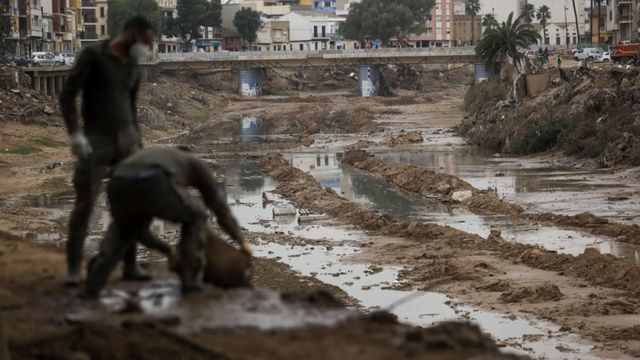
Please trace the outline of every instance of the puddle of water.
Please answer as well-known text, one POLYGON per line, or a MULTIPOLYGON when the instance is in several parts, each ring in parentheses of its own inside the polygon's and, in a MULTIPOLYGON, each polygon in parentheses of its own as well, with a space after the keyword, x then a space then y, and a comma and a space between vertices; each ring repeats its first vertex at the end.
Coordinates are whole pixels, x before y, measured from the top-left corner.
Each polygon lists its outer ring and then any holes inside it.
POLYGON ((598 359, 588 354, 593 346, 572 335, 559 333, 559 326, 547 323, 533 323, 523 319, 511 319, 501 314, 486 312, 466 306, 456 306, 449 297, 439 293, 429 292, 411 292, 389 289, 397 280, 399 268, 391 267, 381 268, 379 272, 374 272, 366 265, 345 263, 344 259, 356 253, 358 248, 346 246, 335 246, 329 251, 320 246, 295 247, 269 243, 263 243, 256 247, 256 256, 277 258, 302 274, 315 277, 323 282, 339 287, 358 301, 365 309, 390 309, 401 321, 420 326, 430 326, 442 321, 457 320, 469 320, 477 324, 485 331, 491 334, 495 339, 504 343, 510 351, 533 354, 541 357, 575 359, 598 359), (557 348, 569 348, 574 354, 561 353, 557 348), (540 337, 527 337, 534 334, 540 337), (390 308, 394 304, 400 304, 390 308))
POLYGON ((255 116, 243 116, 240 120, 240 142, 245 143, 257 142, 261 136, 265 135, 265 129, 262 123, 262 120, 255 116))
POLYGON ((525 221, 513 221, 509 216, 482 216, 473 214, 463 209, 442 204, 436 200, 430 201, 414 199, 390 188, 384 181, 348 168, 340 168, 340 153, 327 153, 305 152, 303 153, 289 153, 284 155, 289 162, 298 168, 311 174, 323 187, 330 188, 349 200, 367 204, 376 210, 404 220, 417 220, 456 228, 486 238, 492 229, 500 229, 505 239, 533 245, 541 245, 547 249, 573 255, 579 255, 587 248, 594 248, 603 253, 608 253, 640 263, 640 246, 615 242, 608 238, 596 236, 577 231, 561 229, 553 226, 534 226, 525 221))
POLYGON ((541 211, 551 211, 562 214, 571 215, 587 211, 616 221, 640 223, 640 212, 637 198, 624 201, 618 201, 613 204, 606 199, 611 195, 626 192, 638 193, 640 187, 610 176, 606 170, 592 169, 582 169, 566 166, 560 166, 547 162, 538 162, 512 158, 499 158, 464 145, 464 140, 451 134, 435 129, 429 129, 422 132, 427 141, 418 145, 406 145, 391 149, 383 147, 375 147, 370 150, 385 161, 420 166, 434 171, 457 176, 481 189, 492 188, 507 200, 526 206, 533 206, 541 211))
POLYGON ((339 308, 310 308, 307 304, 284 301, 279 293, 265 289, 241 289, 227 290, 211 289, 206 293, 197 294, 182 297, 178 280, 148 283, 141 288, 131 291, 120 289, 110 289, 100 299, 101 307, 93 304, 81 307, 66 317, 73 321, 95 321, 109 316, 110 313, 142 313, 153 317, 178 319, 177 330, 182 333, 193 333, 210 330, 232 328, 237 329, 248 328, 266 331, 297 328, 307 326, 331 326, 357 314, 354 310, 339 308))

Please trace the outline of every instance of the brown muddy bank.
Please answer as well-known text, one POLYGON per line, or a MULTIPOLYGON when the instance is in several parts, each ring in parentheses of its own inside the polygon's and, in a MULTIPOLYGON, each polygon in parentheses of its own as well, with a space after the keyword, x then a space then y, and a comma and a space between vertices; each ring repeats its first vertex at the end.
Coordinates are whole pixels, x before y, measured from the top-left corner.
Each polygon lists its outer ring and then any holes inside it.
POLYGON ((550 212, 538 213, 527 212, 522 206, 508 202, 498 197, 496 193, 491 191, 478 189, 456 176, 436 173, 430 170, 411 165, 388 163, 363 150, 351 149, 344 154, 343 163, 371 175, 382 178, 389 184, 402 190, 424 198, 435 197, 444 202, 458 204, 478 214, 496 214, 507 215, 514 219, 522 219, 540 223, 572 228, 592 234, 612 237, 620 241, 636 244, 640 243, 640 226, 617 223, 587 212, 571 216, 555 214, 550 212))
POLYGON ((567 255, 549 251, 537 246, 508 242, 502 239, 499 234, 494 234, 487 239, 452 228, 435 224, 412 221, 401 221, 390 215, 381 215, 362 204, 355 203, 343 198, 330 189, 323 189, 313 177, 292 166, 280 154, 268 154, 261 159, 261 166, 264 172, 279 182, 277 192, 293 201, 298 207, 331 215, 341 220, 377 234, 445 244, 463 249, 472 249, 493 251, 499 256, 509 259, 517 260, 535 268, 560 272, 586 280, 595 285, 601 285, 628 291, 633 294, 640 294, 640 268, 614 256, 600 254, 591 249, 578 256, 567 255))
MULTIPOLYGON (((5 331, 9 349, 14 359, 70 358, 115 359, 236 359, 240 358, 263 359, 341 359, 347 354, 353 359, 419 358, 452 359, 483 357, 509 360, 516 357, 499 354, 496 344, 475 326, 461 323, 444 323, 429 329, 423 329, 399 324, 391 314, 379 313, 365 316, 353 311, 341 310, 343 305, 324 290, 314 291, 311 279, 298 280, 290 270, 280 265, 266 276, 259 271, 256 281, 273 285, 269 278, 280 278, 276 287, 299 290, 294 283, 298 282, 305 291, 281 294, 277 304, 268 305, 273 301, 266 291, 252 290, 227 292, 215 290, 182 298, 174 307, 184 307, 184 313, 162 312, 165 296, 161 295, 149 305, 138 304, 135 295, 123 308, 108 310, 110 306, 84 302, 75 296, 76 290, 64 288, 61 282, 64 272, 64 256, 62 250, 46 245, 39 245, 0 232, 0 277, 3 287, 0 293, 1 325, 5 331), (296 315, 290 320, 295 323, 304 312, 329 319, 346 311, 347 317, 340 316, 328 324, 266 330, 246 326, 194 325, 184 320, 196 316, 203 309, 227 308, 225 316, 248 318, 266 316, 271 310, 267 306, 274 306, 273 312, 290 306, 296 315), (157 307, 150 315, 142 309, 149 306, 157 307)), ((124 286, 125 293, 136 294, 134 288, 112 283, 112 286, 124 286)), ((162 277, 163 270, 154 266, 152 270, 156 277, 162 277)))
POLYGON ((261 159, 263 172, 280 182, 276 192, 291 200, 297 207, 330 215, 337 221, 356 226, 368 231, 372 241, 362 245, 365 253, 355 258, 373 264, 403 266, 398 278, 403 282, 396 287, 404 289, 438 290, 486 309, 508 313, 526 313, 555 322, 572 332, 606 343, 600 350, 636 353, 626 346, 622 340, 609 337, 613 330, 622 331, 626 324, 612 324, 607 316, 627 315, 632 320, 640 314, 640 304, 637 299, 640 289, 640 268, 627 261, 589 249, 579 256, 560 254, 540 247, 505 241, 496 230, 486 239, 452 228, 414 221, 401 221, 389 215, 381 215, 364 205, 346 200, 330 189, 323 189, 313 177, 292 166, 278 154, 268 154, 261 159), (519 304, 529 304, 523 309, 519 304))

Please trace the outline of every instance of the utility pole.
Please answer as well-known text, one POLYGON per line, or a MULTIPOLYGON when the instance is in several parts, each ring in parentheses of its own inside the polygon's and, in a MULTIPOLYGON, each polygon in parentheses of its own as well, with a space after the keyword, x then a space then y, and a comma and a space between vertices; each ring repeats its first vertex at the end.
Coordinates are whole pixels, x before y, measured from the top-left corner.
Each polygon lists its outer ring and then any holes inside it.
POLYGON ((594 0, 591 0, 590 3, 590 8, 589 17, 590 15, 589 21, 590 27, 589 31, 590 39, 590 43, 593 43, 594 31, 593 17, 594 9, 594 0))
POLYGON ((565 2, 564 10, 565 28, 565 39, 566 47, 568 50, 569 46, 569 40, 568 29, 567 14, 568 8, 565 2))
POLYGON ((601 2, 603 1, 599 0, 596 0, 598 7, 598 28, 597 30, 598 36, 597 40, 598 44, 600 43, 601 39, 601 26, 602 28, 601 20, 602 22, 601 13, 601 7, 602 9, 601 2))

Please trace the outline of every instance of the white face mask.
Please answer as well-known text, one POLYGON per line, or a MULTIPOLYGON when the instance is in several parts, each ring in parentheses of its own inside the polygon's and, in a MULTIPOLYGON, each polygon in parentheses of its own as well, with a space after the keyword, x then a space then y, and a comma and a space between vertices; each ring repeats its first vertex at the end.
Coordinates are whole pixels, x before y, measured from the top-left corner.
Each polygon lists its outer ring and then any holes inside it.
POLYGON ((130 47, 129 52, 130 57, 138 61, 143 59, 148 55, 150 51, 149 46, 145 44, 140 42, 136 42, 135 44, 130 47))

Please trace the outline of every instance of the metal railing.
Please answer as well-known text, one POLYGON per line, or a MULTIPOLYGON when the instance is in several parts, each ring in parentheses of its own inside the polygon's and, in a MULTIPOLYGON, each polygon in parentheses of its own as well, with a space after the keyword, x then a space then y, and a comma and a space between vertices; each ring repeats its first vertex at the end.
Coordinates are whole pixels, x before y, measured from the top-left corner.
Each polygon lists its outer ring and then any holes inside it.
POLYGON ((337 58, 342 57, 346 58, 367 57, 392 57, 396 56, 400 57, 423 56, 475 56, 476 52, 474 47, 449 47, 447 48, 390 48, 368 49, 336 50, 317 50, 262 52, 258 51, 236 52, 219 51, 215 52, 183 53, 162 53, 158 54, 158 58, 162 61, 200 61, 269 60, 303 59, 309 57, 320 57, 337 58))

